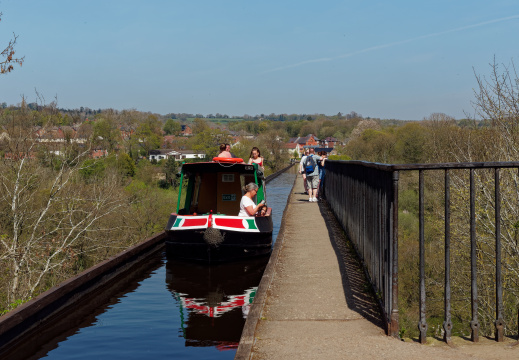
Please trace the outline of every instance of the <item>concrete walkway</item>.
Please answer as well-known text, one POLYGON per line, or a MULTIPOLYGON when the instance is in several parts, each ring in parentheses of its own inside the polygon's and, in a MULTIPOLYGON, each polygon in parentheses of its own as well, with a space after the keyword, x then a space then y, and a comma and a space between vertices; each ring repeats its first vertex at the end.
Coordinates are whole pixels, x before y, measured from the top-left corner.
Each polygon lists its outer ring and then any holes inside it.
POLYGON ((511 347, 512 339, 505 344, 483 339, 480 344, 473 344, 465 340, 456 339, 454 348, 433 339, 429 345, 401 341, 385 335, 375 301, 366 292, 367 286, 364 275, 354 254, 345 241, 343 233, 325 204, 308 202, 308 196, 302 194, 303 186, 302 179, 299 175, 290 196, 283 224, 270 262, 261 283, 245 327, 236 357, 237 359, 413 359, 421 357, 432 359, 519 359, 519 347, 511 347))

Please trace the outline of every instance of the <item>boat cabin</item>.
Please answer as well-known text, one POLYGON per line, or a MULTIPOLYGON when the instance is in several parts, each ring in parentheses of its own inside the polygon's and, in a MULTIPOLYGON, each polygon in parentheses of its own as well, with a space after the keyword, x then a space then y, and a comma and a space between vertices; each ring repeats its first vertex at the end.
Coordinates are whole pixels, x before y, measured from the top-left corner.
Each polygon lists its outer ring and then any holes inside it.
POLYGON ((185 190, 185 195, 180 193, 177 208, 177 214, 182 215, 201 215, 211 213, 232 216, 237 216, 240 210, 240 202, 244 193, 242 189, 248 183, 253 182, 258 185, 258 192, 254 201, 257 203, 266 198, 265 194, 264 177, 262 172, 258 170, 257 164, 250 164, 241 163, 227 164, 215 162, 204 162, 202 163, 190 163, 182 165, 181 178, 181 183, 179 188, 181 192, 185 190), (187 189, 182 188, 183 182, 187 182, 187 189))

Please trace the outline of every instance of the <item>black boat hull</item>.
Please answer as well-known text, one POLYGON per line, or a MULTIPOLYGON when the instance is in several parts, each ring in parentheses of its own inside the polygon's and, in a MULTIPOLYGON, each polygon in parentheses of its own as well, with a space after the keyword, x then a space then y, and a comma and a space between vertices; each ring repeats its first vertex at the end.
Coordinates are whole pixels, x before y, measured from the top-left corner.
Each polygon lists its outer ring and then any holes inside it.
MULTIPOLYGON (((218 244, 208 243, 206 233, 209 229, 179 230, 165 230, 168 235, 165 242, 168 257, 180 259, 213 263, 231 261, 270 254, 272 247, 272 217, 266 217, 256 218, 256 224, 260 231, 258 232, 246 232, 227 230, 217 230, 221 240, 218 244)), ((175 220, 170 220, 171 224, 175 220)))
POLYGON ((235 234, 228 232, 224 235, 225 241, 217 246, 206 243, 199 231, 184 231, 182 235, 177 232, 170 234, 166 240, 166 251, 168 257, 197 261, 208 262, 221 262, 230 261, 270 254, 272 246, 272 233, 268 234, 253 234, 247 233, 239 234, 235 234), (236 241, 226 241, 232 237, 236 241))

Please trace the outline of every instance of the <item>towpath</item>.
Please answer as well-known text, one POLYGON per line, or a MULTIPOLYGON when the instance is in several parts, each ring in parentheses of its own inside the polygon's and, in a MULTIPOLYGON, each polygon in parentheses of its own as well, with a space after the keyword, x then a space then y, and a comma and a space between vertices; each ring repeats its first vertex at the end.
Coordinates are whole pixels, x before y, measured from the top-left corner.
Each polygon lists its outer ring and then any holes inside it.
POLYGON ((283 224, 271 260, 260 285, 256 298, 245 327, 237 354, 236 359, 414 359, 418 358, 439 359, 519 359, 519 346, 510 346, 515 342, 510 339, 505 344, 483 339, 477 345, 463 339, 456 338, 452 347, 432 338, 427 346, 411 341, 402 341, 385 335, 380 319, 378 308, 369 294, 363 272, 353 252, 348 246, 342 231, 325 204, 308 202, 308 196, 303 194, 303 179, 299 175, 289 198, 283 224))

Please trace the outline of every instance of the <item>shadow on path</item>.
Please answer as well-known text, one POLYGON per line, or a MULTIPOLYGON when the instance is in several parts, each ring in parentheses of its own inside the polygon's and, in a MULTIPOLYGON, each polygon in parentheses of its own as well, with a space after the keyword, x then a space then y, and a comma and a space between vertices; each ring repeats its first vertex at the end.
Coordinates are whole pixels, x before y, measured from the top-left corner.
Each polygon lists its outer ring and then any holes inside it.
POLYGON ((325 222, 329 235, 331 243, 337 257, 340 269, 343 288, 348 307, 359 314, 372 323, 386 331, 379 306, 374 296, 373 291, 369 282, 366 278, 361 262, 354 248, 353 244, 349 241, 340 225, 336 219, 327 202, 319 202, 319 208, 325 222))

